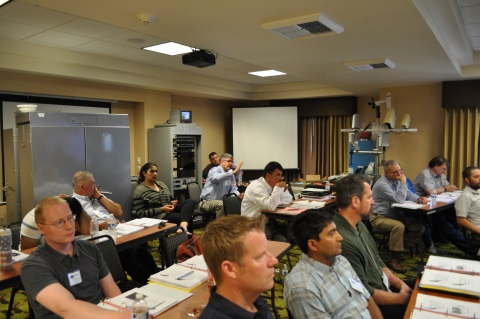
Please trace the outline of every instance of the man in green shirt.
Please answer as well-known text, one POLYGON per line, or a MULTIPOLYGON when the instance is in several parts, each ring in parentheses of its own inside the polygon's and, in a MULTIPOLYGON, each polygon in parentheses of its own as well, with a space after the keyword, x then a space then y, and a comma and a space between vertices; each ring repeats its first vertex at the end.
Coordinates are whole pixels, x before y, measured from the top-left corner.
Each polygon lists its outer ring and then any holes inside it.
POLYGON ((403 281, 393 274, 379 257, 375 242, 362 221, 369 215, 373 201, 369 178, 365 175, 354 174, 346 177, 336 185, 338 210, 334 215, 334 221, 340 234, 343 238, 342 247, 342 254, 350 263, 360 279, 380 309, 385 319, 403 318, 411 293, 411 288, 403 281))

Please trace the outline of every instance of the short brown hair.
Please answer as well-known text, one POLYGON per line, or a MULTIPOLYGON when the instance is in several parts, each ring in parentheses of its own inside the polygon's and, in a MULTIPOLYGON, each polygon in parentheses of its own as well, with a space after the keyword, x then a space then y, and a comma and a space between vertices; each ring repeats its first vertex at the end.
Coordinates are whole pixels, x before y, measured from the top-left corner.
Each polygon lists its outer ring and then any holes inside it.
POLYGON ((201 236, 202 248, 204 258, 209 269, 218 284, 222 283, 221 268, 222 262, 226 260, 242 264, 243 262, 243 257, 245 253, 244 240, 245 235, 249 232, 264 232, 264 223, 263 218, 257 218, 253 219, 245 216, 237 215, 232 215, 219 218, 208 224, 204 232, 201 236))
POLYGON ((61 205, 65 205, 69 208, 69 205, 66 200, 60 198, 58 197, 50 196, 43 199, 36 205, 34 213, 35 213, 35 221, 37 224, 41 224, 45 222, 45 218, 43 214, 45 208, 49 207, 50 206, 61 205))

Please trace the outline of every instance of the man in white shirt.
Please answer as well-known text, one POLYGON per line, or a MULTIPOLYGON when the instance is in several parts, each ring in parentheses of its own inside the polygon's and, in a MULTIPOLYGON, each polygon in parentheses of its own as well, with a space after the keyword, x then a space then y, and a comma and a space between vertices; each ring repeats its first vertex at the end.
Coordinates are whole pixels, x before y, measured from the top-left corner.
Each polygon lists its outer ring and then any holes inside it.
POLYGON ((84 210, 88 213, 90 217, 96 216, 97 219, 100 225, 106 221, 110 214, 113 214, 117 219, 121 218, 123 213, 120 205, 112 201, 99 192, 99 191, 92 173, 85 171, 77 171, 73 176, 73 197, 77 199, 81 204, 84 210))
POLYGON ((250 183, 245 192, 241 207, 241 215, 257 218, 261 216, 261 210, 271 211, 275 210, 279 204, 287 204, 291 203, 293 199, 291 195, 288 191, 286 182, 283 181, 283 168, 280 163, 272 161, 266 165, 262 174, 262 177, 250 183))
MULTIPOLYGON (((107 198, 102 194, 99 191, 92 173, 85 171, 77 171, 73 177, 73 193, 72 197, 76 198, 80 203, 85 211, 90 217, 95 216, 99 223, 100 229, 105 228, 109 215, 113 214, 117 219, 122 217, 122 207, 118 204, 107 198)), ((124 269, 130 276, 133 280, 141 284, 146 284, 150 275, 159 271, 153 257, 150 253, 146 244, 141 244, 119 252, 120 260, 124 269)))

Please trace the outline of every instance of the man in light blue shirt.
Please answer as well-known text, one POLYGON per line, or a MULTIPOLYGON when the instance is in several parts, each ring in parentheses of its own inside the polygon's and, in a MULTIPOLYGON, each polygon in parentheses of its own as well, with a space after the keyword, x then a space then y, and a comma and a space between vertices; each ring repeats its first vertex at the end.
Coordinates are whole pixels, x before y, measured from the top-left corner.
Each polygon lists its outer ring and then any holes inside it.
MULTIPOLYGON (((406 214, 393 208, 391 204, 402 204, 408 201, 425 204, 427 203, 426 198, 420 197, 408 189, 406 178, 398 162, 389 159, 384 165, 385 174, 374 184, 372 191, 372 196, 375 202, 373 206, 373 212, 370 218, 373 227, 390 232, 389 247, 391 258, 387 263, 390 268, 397 272, 404 273, 405 269, 399 262, 401 254, 404 250, 404 239, 409 239, 410 241, 417 242, 420 235, 424 233, 425 229, 418 217, 406 214)), ((428 236, 425 236, 425 246, 433 251, 434 247, 428 236)))
POLYGON ((239 163, 237 167, 232 170, 233 160, 233 155, 226 153, 220 157, 220 165, 215 167, 211 168, 208 174, 206 182, 202 190, 201 195, 202 201, 200 205, 200 211, 215 213, 217 218, 224 215, 223 204, 223 196, 229 193, 235 193, 239 198, 243 198, 243 193, 239 193, 236 183, 234 175, 240 170, 243 165, 243 162, 239 163))

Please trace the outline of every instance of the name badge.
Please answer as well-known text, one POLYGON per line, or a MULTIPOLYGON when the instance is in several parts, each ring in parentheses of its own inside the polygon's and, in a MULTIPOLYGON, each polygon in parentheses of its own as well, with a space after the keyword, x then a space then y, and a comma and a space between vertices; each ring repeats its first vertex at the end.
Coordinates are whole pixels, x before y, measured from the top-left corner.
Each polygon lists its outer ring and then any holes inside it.
POLYGON ((71 286, 73 286, 82 282, 81 273, 80 275, 80 270, 75 270, 75 271, 68 273, 68 277, 70 285, 71 286))
POLYGON ((388 278, 385 272, 383 272, 383 282, 389 292, 391 292, 390 287, 389 279, 388 278))
POLYGON ((349 278, 349 281, 351 285, 351 287, 361 293, 363 293, 363 287, 360 281, 357 281, 351 278, 349 278))

